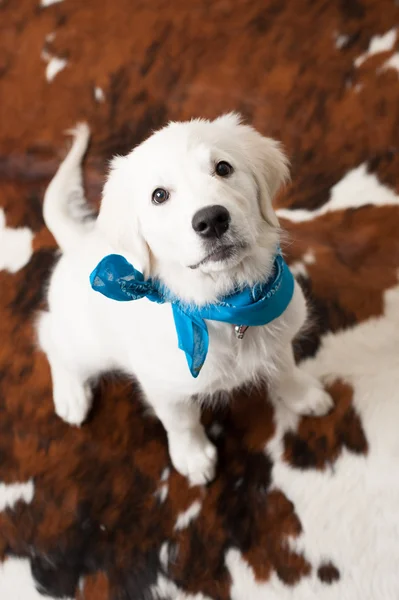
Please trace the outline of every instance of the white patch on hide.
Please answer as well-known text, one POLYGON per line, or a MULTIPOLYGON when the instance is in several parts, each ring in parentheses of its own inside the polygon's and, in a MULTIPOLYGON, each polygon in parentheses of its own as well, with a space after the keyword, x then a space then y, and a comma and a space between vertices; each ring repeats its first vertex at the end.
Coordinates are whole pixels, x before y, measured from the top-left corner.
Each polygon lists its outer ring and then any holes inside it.
POLYGON ((154 496, 158 499, 160 503, 164 503, 168 495, 169 487, 167 483, 163 483, 157 490, 154 494, 154 496))
POLYGON ((303 260, 305 264, 309 264, 307 265, 313 264, 316 262, 316 258, 314 253, 313 250, 309 249, 303 256, 303 260))
POLYGON ((395 44, 397 36, 397 28, 393 28, 386 33, 382 35, 377 35, 373 37, 370 41, 369 46, 367 51, 355 59, 354 63, 355 67, 359 67, 371 56, 380 53, 392 50, 395 44))
POLYGON ((99 103, 103 103, 105 100, 105 95, 101 87, 96 86, 94 89, 94 96, 95 100, 99 103))
POLYGON ((295 277, 301 276, 305 278, 309 277, 306 265, 310 265, 315 263, 316 259, 314 254, 312 250, 308 250, 302 257, 301 259, 294 262, 290 264, 290 269, 295 277))
POLYGON ((161 547, 159 554, 159 559, 162 566, 165 571, 169 570, 168 569, 169 557, 169 547, 168 542, 164 542, 161 547))
POLYGON ((50 596, 44 596, 37 591, 36 584, 31 572, 30 563, 28 559, 9 558, 4 562, 0 564, 0 598, 3 600, 42 600, 45 598, 52 600, 50 596))
POLYGON ((185 528, 196 518, 197 518, 201 510, 202 504, 201 502, 197 500, 190 505, 186 510, 180 513, 177 517, 174 529, 177 530, 181 530, 185 528))
POLYGON ((178 600, 211 600, 213 599, 201 593, 194 594, 186 593, 182 592, 174 583, 159 573, 156 585, 152 586, 151 590, 152 596, 154 600, 171 600, 169 599, 178 600))
POLYGON ((169 467, 165 467, 161 475, 160 481, 162 482, 166 482, 168 479, 170 475, 170 469, 169 467))
POLYGON ((10 484, 0 483, 0 511, 2 511, 6 508, 13 508, 17 502, 21 500, 26 503, 30 503, 32 501, 34 493, 34 486, 31 480, 24 483, 14 483, 10 484))
POLYGON ((57 74, 63 70, 67 66, 68 62, 67 60, 53 56, 50 58, 46 68, 46 78, 48 82, 52 82, 57 74))
POLYGON ((399 73, 399 52, 397 52, 391 56, 382 66, 380 70, 381 71, 385 71, 390 69, 394 69, 395 70, 399 73))
POLYGON ((33 238, 33 232, 27 227, 15 228, 15 229, 7 227, 5 223, 5 219, 4 210, 0 208, 0 270, 5 270, 14 273, 25 266, 29 261, 33 252, 32 244, 33 238))
POLYGON ((295 277, 301 276, 305 278, 308 278, 308 273, 306 267, 306 266, 303 261, 298 260, 290 264, 290 270, 295 277))
POLYGON ((348 42, 350 38, 350 36, 346 34, 340 34, 336 31, 334 35, 335 41, 335 47, 338 49, 342 49, 348 42))
POLYGON ((378 206, 399 204, 399 197, 394 191, 380 183, 375 174, 368 173, 366 162, 358 167, 348 172, 343 179, 332 187, 329 200, 322 206, 318 209, 312 211, 304 209, 293 210, 287 209, 279 209, 276 211, 278 216, 295 222, 307 221, 329 212, 351 208, 356 208, 370 204, 378 206))
POLYGON ((40 6, 43 7, 47 7, 53 4, 59 3, 63 1, 64 0, 40 0, 40 6))

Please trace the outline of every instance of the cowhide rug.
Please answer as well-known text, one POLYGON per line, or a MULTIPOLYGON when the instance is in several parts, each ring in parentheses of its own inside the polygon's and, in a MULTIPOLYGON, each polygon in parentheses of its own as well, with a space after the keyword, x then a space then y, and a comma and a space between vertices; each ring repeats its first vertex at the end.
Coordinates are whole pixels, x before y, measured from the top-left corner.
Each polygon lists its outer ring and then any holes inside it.
POLYGON ((0 594, 1 600, 33 600, 47 596, 80 600, 397 600, 399 596, 399 89, 399 6, 394 0, 239 0, 186 1, 72 0, 0 0, 0 594), (40 216, 43 193, 65 150, 63 130, 86 118, 94 132, 86 168, 89 201, 98 202, 108 158, 128 150, 165 121, 196 116, 212 117, 229 110, 238 110, 261 131, 281 139, 292 161, 293 183, 278 200, 280 220, 286 232, 285 255, 310 298, 314 327, 295 347, 304 368, 324 379, 336 403, 333 413, 323 418, 295 418, 283 409, 272 410, 265 392, 238 392, 229 408, 204 414, 207 431, 219 448, 218 478, 206 488, 192 488, 171 468, 162 425, 144 413, 135 385, 116 377, 104 379, 98 387, 93 411, 82 429, 71 428, 56 417, 52 406, 49 369, 44 356, 35 349, 33 323, 57 249, 40 216))

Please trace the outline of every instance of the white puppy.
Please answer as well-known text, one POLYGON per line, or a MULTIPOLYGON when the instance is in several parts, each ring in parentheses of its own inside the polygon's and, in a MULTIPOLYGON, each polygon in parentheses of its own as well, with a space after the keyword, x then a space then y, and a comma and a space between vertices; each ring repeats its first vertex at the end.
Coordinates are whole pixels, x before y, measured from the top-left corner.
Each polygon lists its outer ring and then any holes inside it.
POLYGON ((201 484, 213 478, 216 464, 216 450, 207 438, 200 422, 200 400, 217 392, 228 391, 248 383, 267 382, 272 400, 284 402, 297 413, 322 415, 331 408, 333 402, 320 383, 295 365, 291 342, 306 321, 306 304, 299 286, 295 284, 291 300, 282 315, 263 326, 250 327, 241 340, 232 322, 206 320, 209 346, 205 362, 197 377, 190 372, 187 355, 178 347, 176 328, 170 302, 156 303, 145 297, 131 302, 118 302, 92 290, 89 274, 105 256, 114 253, 122 255, 147 279, 161 283, 180 304, 200 307, 217 304, 219 300, 237 290, 249 289, 273 276, 274 263, 279 241, 279 225, 272 207, 272 197, 288 177, 287 161, 277 142, 263 137, 252 128, 241 124, 236 114, 229 114, 213 121, 199 120, 171 124, 154 134, 125 157, 115 157, 105 186, 98 219, 87 215, 81 181, 81 163, 89 138, 87 125, 76 127, 74 145, 47 190, 44 205, 44 218, 63 252, 53 272, 48 291, 48 311, 40 315, 38 326, 40 345, 47 355, 51 369, 55 409, 58 415, 71 424, 79 425, 85 420, 92 401, 90 382, 102 372, 115 369, 138 378, 146 398, 167 430, 171 459, 176 469, 189 478, 192 484, 201 484))

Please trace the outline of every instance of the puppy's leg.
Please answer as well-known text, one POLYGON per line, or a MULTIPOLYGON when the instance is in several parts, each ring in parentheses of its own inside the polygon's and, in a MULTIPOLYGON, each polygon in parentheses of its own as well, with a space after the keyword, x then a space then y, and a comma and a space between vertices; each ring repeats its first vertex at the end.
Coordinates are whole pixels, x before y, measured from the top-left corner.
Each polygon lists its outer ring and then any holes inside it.
POLYGON ((286 404, 289 408, 298 414, 303 415, 308 415, 321 416, 327 413, 333 406, 333 402, 330 396, 323 388, 322 384, 315 378, 298 367, 295 363, 291 344, 280 350, 279 360, 277 373, 272 378, 270 384, 271 395, 273 400, 281 401, 286 404))
POLYGON ((157 392, 144 388, 148 399, 167 432, 170 456, 173 464, 177 471, 188 478, 192 485, 202 485, 214 478, 217 458, 216 448, 209 440, 200 421, 200 408, 193 400, 185 398, 177 399, 171 396, 169 392, 157 392))
POLYGON ((73 425, 80 426, 86 418, 92 403, 92 392, 89 383, 82 378, 75 372, 66 369, 57 357, 47 354, 47 357, 50 365, 53 385, 53 399, 57 415, 65 421, 73 425))
POLYGON ((50 366, 53 388, 53 399, 57 415, 65 421, 73 425, 81 425, 85 419, 91 407, 92 401, 92 392, 86 377, 84 377, 78 368, 73 366, 71 362, 66 363, 58 351, 51 334, 50 313, 43 313, 38 323, 38 335, 40 344, 47 357, 50 366))

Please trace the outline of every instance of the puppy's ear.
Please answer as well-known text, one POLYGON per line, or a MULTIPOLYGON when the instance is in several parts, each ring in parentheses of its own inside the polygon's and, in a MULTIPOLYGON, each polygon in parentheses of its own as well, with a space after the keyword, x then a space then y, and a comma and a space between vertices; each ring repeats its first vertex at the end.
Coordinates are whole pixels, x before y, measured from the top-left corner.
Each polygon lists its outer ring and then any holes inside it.
POLYGON ((149 249, 141 232, 131 182, 133 177, 127 157, 115 157, 111 162, 108 178, 104 186, 101 204, 97 222, 98 228, 115 251, 115 252, 132 256, 136 268, 141 269, 147 276, 150 268, 150 256, 149 249))
POLYGON ((243 133, 243 143, 250 159, 254 177, 258 186, 259 200, 259 204, 262 216, 267 223, 273 227, 279 227, 279 223, 273 208, 272 201, 281 186, 289 181, 289 162, 281 147, 280 143, 270 138, 264 137, 251 127, 245 125, 240 127, 243 133))

